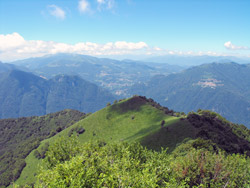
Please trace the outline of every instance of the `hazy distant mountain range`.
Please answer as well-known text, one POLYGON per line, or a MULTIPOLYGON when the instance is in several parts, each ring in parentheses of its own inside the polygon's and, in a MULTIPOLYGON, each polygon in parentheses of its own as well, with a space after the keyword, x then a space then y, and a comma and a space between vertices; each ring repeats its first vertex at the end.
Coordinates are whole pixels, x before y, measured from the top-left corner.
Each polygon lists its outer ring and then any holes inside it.
POLYGON ((224 57, 203 56, 193 57, 175 57, 176 61, 182 59, 193 60, 193 64, 215 60, 217 59, 220 63, 213 63, 192 67, 180 72, 184 68, 170 64, 175 62, 169 60, 169 64, 163 63, 156 63, 127 60, 119 61, 115 60, 81 55, 65 54, 59 54, 38 58, 34 58, 12 62, 16 65, 0 63, 0 107, 0 118, 15 117, 35 115, 41 115, 61 110, 65 108, 70 108, 86 112, 93 112, 105 106, 107 102, 112 102, 115 98, 119 98, 129 96, 136 94, 144 95, 152 98, 163 105, 175 110, 187 112, 200 108, 213 110, 221 114, 230 120, 237 123, 242 123, 250 127, 250 112, 250 69, 248 64, 226 63, 221 63, 231 61, 224 57), (19 71, 10 71, 20 69, 33 72, 33 74, 19 71), (118 94, 114 97, 109 93, 118 94), (109 90, 109 92, 102 89, 101 88, 109 90))
POLYGON ((148 58, 141 60, 147 62, 147 61, 152 62, 162 63, 166 63, 170 65, 175 65, 185 67, 197 66, 198 65, 210 63, 215 62, 224 63, 233 62, 231 61, 236 62, 240 64, 246 64, 250 63, 250 58, 241 58, 230 56, 210 56, 206 55, 196 56, 192 56, 182 55, 184 56, 178 55, 168 55, 164 56, 157 56, 148 58))
POLYGON ((7 72, 11 70, 16 69, 27 71, 28 71, 28 69, 24 67, 15 65, 14 64, 4 63, 3 64, 0 60, 0 73, 7 72))
POLYGON ((195 111, 199 109, 209 109, 219 113, 231 121, 244 124, 250 127, 250 65, 242 65, 235 63, 213 63, 209 64, 205 64, 200 66, 190 68, 179 73, 166 76, 157 76, 153 78, 146 84, 137 84, 131 88, 131 94, 139 94, 151 97, 163 105, 175 110, 187 112, 194 110, 195 111))
POLYGON ((31 73, 26 72, 14 69, 10 71, 1 73, 0 76, 0 118, 4 118, 28 116, 41 115, 66 109, 75 109, 84 112, 94 112, 104 107, 109 102, 113 101, 115 98, 107 91, 77 76, 58 75, 48 80, 37 76, 31 73))
POLYGON ((27 68, 35 74, 41 76, 48 78, 48 79, 59 74, 77 75, 84 79, 110 90, 114 94, 123 96, 127 96, 127 88, 135 83, 147 81, 153 76, 159 74, 163 74, 165 75, 182 70, 184 69, 179 66, 173 65, 154 63, 147 62, 147 63, 142 62, 138 61, 126 60, 120 61, 112 59, 102 58, 98 58, 90 56, 69 54, 57 54, 59 55, 54 55, 37 58, 33 58, 19 61, 12 62, 12 64, 19 65, 27 68))

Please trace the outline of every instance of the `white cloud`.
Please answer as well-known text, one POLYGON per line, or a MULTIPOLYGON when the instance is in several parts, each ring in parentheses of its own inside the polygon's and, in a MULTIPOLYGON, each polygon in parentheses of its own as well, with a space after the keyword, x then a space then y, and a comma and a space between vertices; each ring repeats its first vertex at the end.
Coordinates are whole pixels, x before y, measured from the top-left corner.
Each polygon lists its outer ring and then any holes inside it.
POLYGON ((98 10, 105 9, 112 9, 114 6, 115 5, 115 1, 113 0, 97 0, 98 6, 98 10))
POLYGON ((159 51, 163 50, 162 49, 158 47, 154 47, 154 50, 159 51))
POLYGON ((88 1, 86 0, 80 0, 78 4, 78 8, 81 13, 85 13, 90 11, 90 5, 88 1))
POLYGON ((171 55, 177 54, 173 51, 170 51, 168 53, 171 55))
POLYGON ((117 41, 119 42, 115 42, 115 44, 114 44, 117 49, 127 49, 132 50, 144 48, 148 47, 148 46, 145 42, 141 42, 135 43, 123 41, 117 41))
POLYGON ((79 0, 78 3, 78 9, 80 13, 89 13, 91 14, 96 13, 96 10, 100 11, 105 10, 113 10, 113 9, 115 5, 115 0, 95 0, 96 2, 96 4, 88 0, 79 0), (97 6, 94 5, 98 4, 97 5, 97 6))
POLYGON ((57 18, 62 20, 65 19, 66 15, 65 11, 61 8, 55 5, 50 5, 48 6, 49 10, 49 13, 53 16, 57 18))
POLYGON ((97 0, 97 3, 100 4, 104 4, 105 2, 105 0, 97 0))
POLYGON ((60 43, 52 41, 30 40, 25 40, 21 35, 17 33, 12 33, 14 34, 0 35, 0 61, 10 61, 18 59, 22 59, 32 57, 37 57, 50 54, 63 53, 73 53, 91 55, 108 55, 127 54, 131 54, 138 53, 144 51, 148 49, 148 45, 144 42, 127 42, 125 41, 109 42, 105 44, 101 44, 90 42, 81 42, 71 45, 73 44, 60 43))
MULTIPOLYGON (((13 34, 0 35, 0 61, 11 61, 19 59, 23 59, 33 57, 38 57, 50 54, 63 53, 71 53, 88 55, 97 56, 108 56, 125 55, 123 56, 132 55, 150 55, 154 56, 165 55, 211 55, 215 56, 222 55, 230 55, 228 54, 217 53, 210 51, 205 52, 199 51, 197 52, 193 51, 187 51, 167 50, 162 48, 156 47, 151 47, 146 43, 142 41, 140 42, 130 42, 124 41, 108 42, 104 44, 100 44, 91 42, 81 42, 74 44, 60 43, 52 41, 32 40, 25 40, 20 34, 16 33, 11 33, 13 34)), ((236 49, 235 45, 233 48, 236 49)), ((248 53, 244 55, 249 55, 248 53)), ((233 54, 234 55, 238 54, 233 54)))
POLYGON ((113 0, 107 0, 107 7, 108 9, 112 9, 114 7, 115 1, 113 0))
POLYGON ((16 48, 24 44, 25 42, 24 38, 22 36, 15 32, 16 33, 4 35, 0 35, 0 52, 4 50, 8 50, 11 49, 16 48))
POLYGON ((227 49, 232 50, 249 50, 249 48, 245 46, 237 46, 231 43, 231 41, 227 41, 229 42, 224 43, 224 45, 227 49))

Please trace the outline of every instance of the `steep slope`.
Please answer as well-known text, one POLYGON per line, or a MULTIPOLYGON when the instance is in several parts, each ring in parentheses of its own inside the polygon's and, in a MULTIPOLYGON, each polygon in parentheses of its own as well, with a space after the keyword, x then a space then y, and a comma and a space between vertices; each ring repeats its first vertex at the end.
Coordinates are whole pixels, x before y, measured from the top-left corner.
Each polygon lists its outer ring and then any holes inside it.
POLYGON ((109 102, 114 100, 114 97, 108 92, 91 83, 84 80, 77 76, 72 76, 60 75, 48 80, 34 75, 30 73, 17 70, 14 70, 0 74, 0 118, 10 118, 26 116, 41 115, 65 109, 74 109, 85 112, 94 112, 104 107, 109 102))
POLYGON ((46 112, 52 112, 67 108, 74 109, 84 112, 94 112, 104 107, 107 103, 115 100, 115 98, 107 91, 89 82, 84 80, 77 76, 73 76, 59 75, 49 80, 49 91, 47 95, 46 112))
POLYGON ((3 63, 0 61, 0 73, 3 72, 7 72, 13 69, 17 69, 16 68, 15 66, 11 64, 3 63))
POLYGON ((20 70, 28 72, 29 70, 23 66, 20 66, 8 63, 2 63, 0 60, 0 73, 7 72, 8 72, 12 70, 20 70))
POLYGON ((241 65, 234 63, 213 63, 211 64, 206 64, 188 69, 180 73, 174 74, 167 76, 160 76, 154 77, 151 81, 146 84, 135 85, 130 92, 132 94, 142 94, 153 98, 162 105, 167 106, 178 111, 182 111, 186 112, 199 110, 199 108, 212 110, 219 113, 231 121, 249 126, 250 114, 249 112, 250 108, 250 65, 241 65))
MULTIPOLYGON (((160 150, 161 147, 167 148, 170 153, 179 145, 188 141, 200 138, 211 142, 210 146, 214 146, 214 150, 218 151, 219 148, 229 153, 239 153, 250 152, 250 133, 248 129, 243 126, 237 126, 227 121, 217 114, 209 111, 200 111, 197 113, 191 113, 186 117, 183 113, 181 117, 179 114, 159 105, 151 99, 146 99, 145 97, 135 96, 132 98, 121 101, 105 108, 89 116, 66 129, 55 136, 42 142, 42 143, 37 150, 39 151, 46 143, 50 145, 52 144, 62 137, 67 138, 68 136, 77 135, 77 138, 80 143, 85 143, 91 141, 100 140, 106 143, 115 143, 123 141, 128 142, 132 142, 139 141, 145 146, 154 150, 160 150)), ((33 151, 26 159, 27 166, 24 169, 20 177, 16 183, 19 184, 31 183, 35 181, 35 175, 38 170, 38 164, 42 165, 42 160, 35 157, 37 152, 33 151)), ((193 143, 194 147, 198 146, 203 147, 204 143, 198 140, 193 143)))
POLYGON ((0 120, 0 186, 6 186, 12 181, 18 178, 22 170, 26 164, 24 160, 27 155, 34 149, 38 146, 41 141, 54 135, 78 121, 82 118, 85 114, 75 110, 66 110, 55 113, 49 114, 45 116, 35 116, 31 117, 14 119, 4 119, 0 120))
POLYGON ((193 147, 212 147, 213 152, 218 152, 218 149, 221 149, 226 152, 231 154, 234 153, 245 154, 250 156, 250 130, 243 125, 234 124, 228 121, 220 115, 214 112, 207 110, 199 110, 197 113, 193 112, 189 113, 185 118, 181 118, 182 123, 172 125, 165 127, 159 131, 155 133, 151 134, 147 136, 142 140, 142 144, 150 148, 159 150, 163 147, 168 147, 169 151, 173 151, 176 147, 176 143, 182 143, 180 142, 174 142, 174 140, 182 138, 186 143, 190 138, 199 140, 193 142, 193 147), (205 142, 201 141, 205 139, 205 142))
POLYGON ((114 94, 123 96, 127 96, 127 88, 135 83, 140 82, 148 81, 151 77, 157 74, 168 74, 172 72, 176 72, 183 69, 181 67, 175 66, 171 66, 167 64, 146 63, 137 61, 127 60, 120 61, 112 59, 102 58, 98 58, 90 56, 73 54, 57 54, 55 55, 47 56, 38 58, 34 58, 13 62, 13 64, 20 65, 24 66, 39 76, 43 76, 49 79, 59 74, 77 75, 86 80, 94 83, 105 88, 110 90, 114 94))
POLYGON ((38 115, 42 115, 46 114, 46 108, 45 110, 46 100, 46 93, 48 92, 48 88, 46 85, 47 81, 30 73, 25 72, 17 70, 12 70, 12 71, 4 73, 0 75, 0 118, 10 118, 26 116, 38 115))
MULTIPOLYGON (((133 97, 133 98, 121 101, 117 103, 107 107, 88 116, 84 119, 66 129, 55 136, 42 142, 38 149, 39 150, 47 143, 51 144, 61 137, 67 137, 73 135, 71 134, 78 135, 79 142, 84 143, 89 141, 100 140, 110 143, 114 143, 122 141, 126 141, 131 142, 138 140, 140 140, 147 135, 151 133, 156 132, 161 129, 161 124, 163 120, 166 122, 165 126, 176 123, 180 121, 178 117, 171 116, 172 112, 166 108, 158 109, 159 106, 155 105, 155 103, 142 97, 133 97), (83 132, 79 130, 84 130, 83 132)), ((30 183, 35 181, 35 175, 38 170, 38 165, 41 165, 42 160, 36 158, 33 151, 25 160, 27 164, 22 173, 20 177, 16 183, 21 185, 26 183, 30 183)))

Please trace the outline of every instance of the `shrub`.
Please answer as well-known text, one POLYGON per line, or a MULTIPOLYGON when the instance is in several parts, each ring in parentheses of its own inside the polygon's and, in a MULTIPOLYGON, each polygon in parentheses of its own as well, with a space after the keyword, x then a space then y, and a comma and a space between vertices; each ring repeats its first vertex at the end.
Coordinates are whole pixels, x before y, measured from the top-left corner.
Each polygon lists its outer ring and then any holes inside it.
POLYGON ((41 156, 38 150, 36 149, 34 152, 34 154, 35 158, 40 159, 41 157, 41 156))
POLYGON ((175 177, 178 182, 184 182, 190 187, 248 187, 250 184, 249 180, 250 176, 250 160, 244 156, 238 155, 225 155, 222 151, 217 154, 209 151, 199 150, 192 150, 186 155, 177 157, 169 167, 173 169, 172 176, 175 177))
POLYGON ((165 157, 167 156, 165 149, 158 153, 148 150, 137 143, 131 144, 124 143, 120 144, 105 145, 102 142, 86 143, 80 150, 80 153, 69 160, 59 163, 47 170, 42 170, 41 174, 38 175, 39 181, 39 186, 46 187, 124 187, 157 187, 161 186, 165 187, 169 184, 165 181, 169 179, 167 174, 170 170, 168 167, 170 158, 165 157))
POLYGON ((78 134, 81 134, 85 132, 85 129, 81 127, 79 127, 79 129, 77 131, 78 134))
POLYGON ((56 130, 56 132, 61 132, 62 130, 62 128, 61 127, 57 127, 56 130))

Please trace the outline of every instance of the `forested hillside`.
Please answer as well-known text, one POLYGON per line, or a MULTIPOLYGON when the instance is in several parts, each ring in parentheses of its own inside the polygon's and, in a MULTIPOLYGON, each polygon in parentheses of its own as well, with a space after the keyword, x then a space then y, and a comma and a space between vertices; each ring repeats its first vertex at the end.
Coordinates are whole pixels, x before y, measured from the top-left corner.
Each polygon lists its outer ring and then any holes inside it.
POLYGON ((210 64, 206 64, 199 66, 190 68, 180 73, 174 74, 167 76, 156 76, 147 83, 134 85, 129 93, 134 94, 139 94, 154 98, 158 102, 163 105, 176 110, 177 111, 183 111, 187 113, 191 111, 196 111, 200 108, 215 111, 234 123, 243 124, 249 127, 250 117, 250 65, 240 65, 236 63, 212 63, 210 64))
MULTIPOLYGON (((55 135, 76 122, 85 117, 84 113, 74 110, 65 110, 59 112, 53 113, 43 116, 24 117, 15 119, 4 119, 0 120, 0 187, 8 185, 11 182, 16 180, 19 176, 22 170, 26 164, 24 159, 31 151, 38 147, 41 141, 47 138, 49 138, 55 135)), ((45 155, 45 152, 40 155, 45 155)))
POLYGON ((94 112, 104 107, 109 102, 114 100, 114 97, 107 91, 95 85, 76 76, 59 75, 49 80, 42 78, 30 73, 18 70, 12 70, 0 74, 0 118, 11 118, 27 116, 42 115, 66 109, 73 109, 85 112, 94 112))

